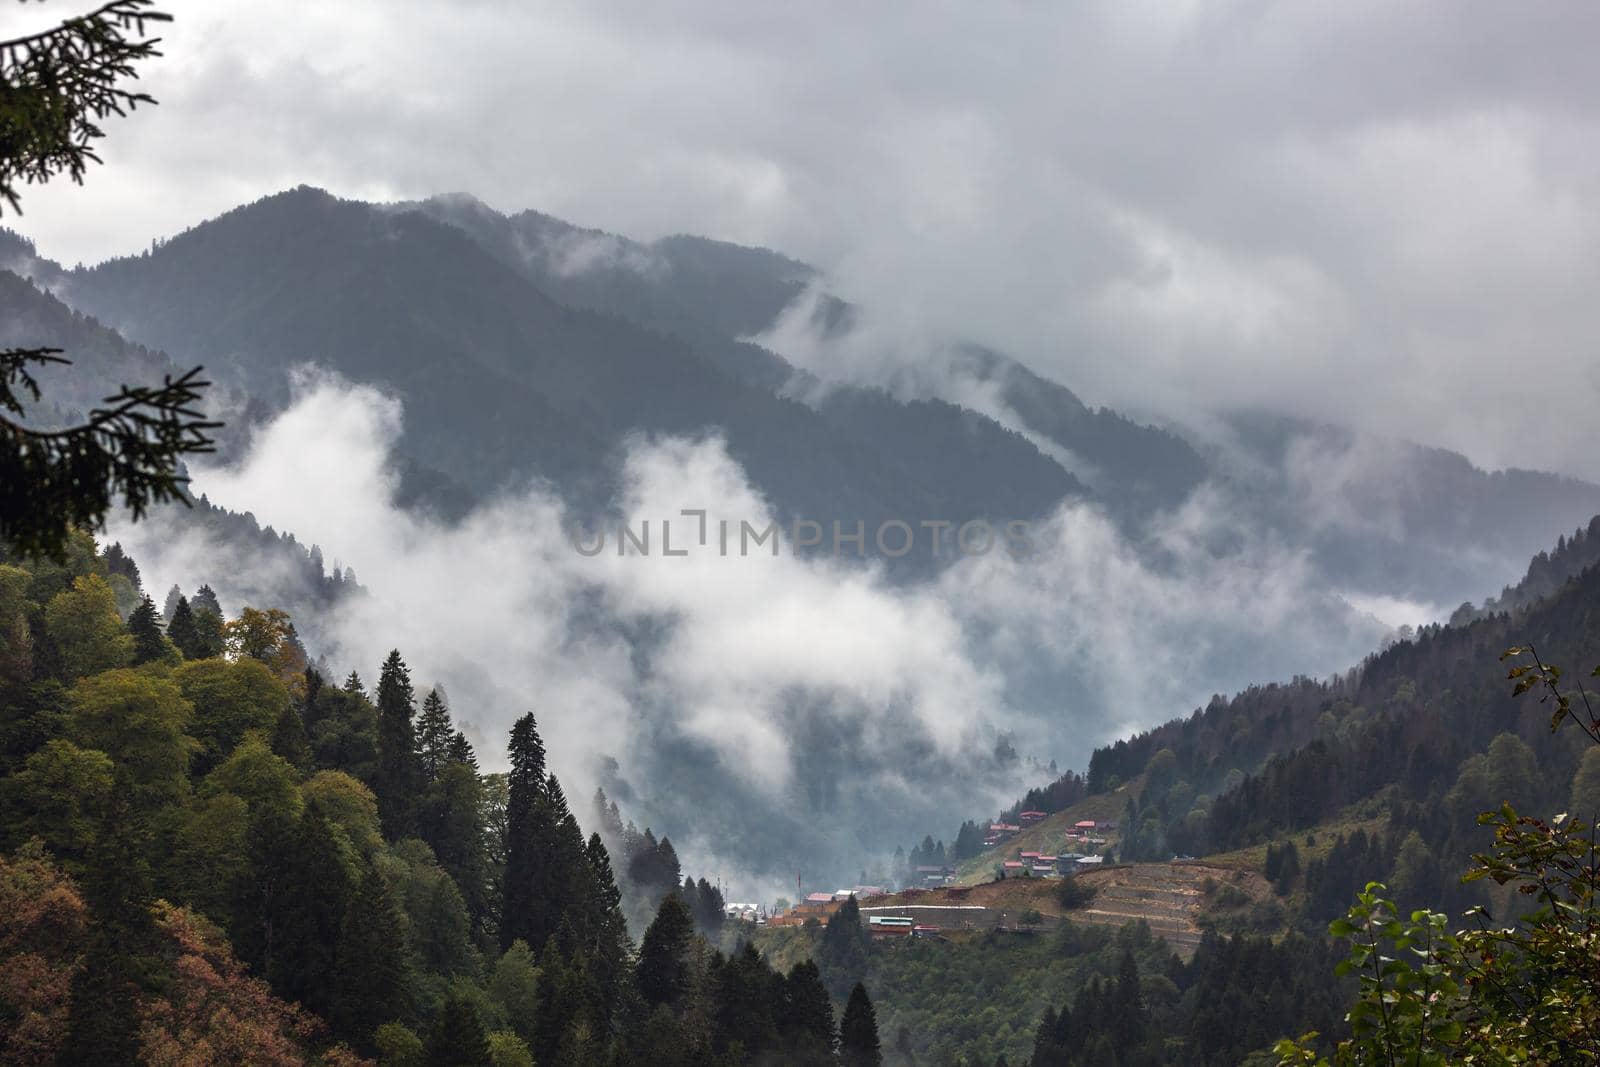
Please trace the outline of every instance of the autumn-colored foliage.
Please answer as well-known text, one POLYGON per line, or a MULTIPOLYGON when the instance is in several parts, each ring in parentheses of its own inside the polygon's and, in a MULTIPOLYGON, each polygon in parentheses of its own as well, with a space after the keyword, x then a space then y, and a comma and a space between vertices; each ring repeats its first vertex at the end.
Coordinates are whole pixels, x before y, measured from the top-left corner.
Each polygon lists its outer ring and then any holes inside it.
POLYGON ((78 891, 37 842, 31 842, 9 858, 0 856, 0 1061, 10 1064, 52 1064, 66 1029, 72 979, 79 963, 87 909, 78 891))
MULTIPOLYGON (((141 1060, 159 1067, 205 1067, 220 1063, 296 1067, 312 1062, 339 1067, 360 1067, 371 1064, 340 1045, 311 1061, 306 1050, 326 1038, 322 1022, 301 1008, 278 998, 236 958, 220 929, 200 914, 161 901, 154 908, 164 966, 158 994, 140 1004, 141 1060)), ((36 840, 0 861, 0 1063, 51 1065, 66 1033, 73 977, 81 962, 89 910, 75 885, 36 840)))
POLYGON ((170 940, 171 978, 164 996, 151 999, 142 1013, 141 1044, 145 1061, 161 1067, 196 1067, 217 1063, 256 1064, 265 1067, 291 1067, 307 1062, 301 1045, 321 1030, 321 1023, 308 1013, 273 996, 265 982, 249 976, 216 926, 190 910, 161 902, 156 905, 158 929, 170 940))

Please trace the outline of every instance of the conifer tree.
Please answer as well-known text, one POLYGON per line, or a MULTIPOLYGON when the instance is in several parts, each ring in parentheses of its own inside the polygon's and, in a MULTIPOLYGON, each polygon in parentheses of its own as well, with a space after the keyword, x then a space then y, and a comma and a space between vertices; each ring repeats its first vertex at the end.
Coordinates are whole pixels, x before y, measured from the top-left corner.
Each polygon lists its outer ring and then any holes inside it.
POLYGON ((281 997, 299 1002, 315 1013, 327 1015, 337 985, 335 970, 337 945, 352 887, 326 819, 315 805, 308 805, 296 822, 269 813, 251 835, 258 843, 250 881, 257 893, 256 914, 242 943, 253 956, 253 969, 264 975, 281 997))
POLYGON ((592 833, 585 849, 589 875, 590 893, 589 906, 593 914, 590 922, 591 934, 585 948, 608 1014, 621 1001, 629 946, 626 925, 621 909, 621 893, 616 883, 609 856, 598 833, 592 833))
POLYGON ((185 599, 179 586, 174 584, 167 593, 163 604, 162 615, 170 630, 170 625, 179 602, 185 599))
POLYGON ((689 988, 689 972, 686 958, 694 932, 692 916, 678 894, 669 894, 662 902, 642 941, 635 973, 638 991, 649 1006, 663 1005, 674 1009, 679 1004, 689 988))
POLYGON ((222 608, 215 592, 208 584, 203 584, 191 600, 191 609, 197 613, 202 612, 208 612, 220 618, 223 616, 222 608))
POLYGON ((168 653, 168 643, 159 626, 157 613, 153 600, 146 594, 128 618, 128 629, 133 638, 133 662, 136 666, 164 658, 168 653))
POLYGON ((374 790, 377 795, 382 832, 387 839, 396 840, 414 832, 414 808, 419 777, 414 726, 414 695, 407 667, 397 650, 392 650, 383 665, 377 692, 378 736, 378 771, 374 790))
POLYGON ((139 570, 135 561, 129 556, 118 542, 114 542, 105 551, 103 556, 107 570, 110 574, 119 574, 127 578, 135 588, 140 588, 142 584, 139 570))
POLYGON ((581 1009, 580 983, 581 979, 562 954, 553 935, 547 942, 540 958, 540 972, 537 1003, 531 1045, 536 1063, 549 1063, 555 1060, 565 1032, 574 1022, 581 1009))
POLYGON ((784 1044, 798 1064, 823 1064, 832 1060, 836 1039, 834 1015, 831 1001, 815 962, 806 958, 794 965, 784 982, 782 1007, 778 1019, 780 1033, 784 1044))
POLYGON ((339 934, 331 1021, 338 1032, 353 1041, 358 1047, 370 1049, 377 1027, 404 1014, 405 966, 400 917, 381 872, 368 864, 343 916, 339 934))
POLYGON ((150 983, 155 962, 154 926, 149 912, 153 895, 143 847, 144 840, 125 797, 119 797, 107 812, 89 854, 84 890, 91 917, 90 935, 83 963, 73 978, 66 1040, 58 1061, 65 1064, 136 1063, 139 1044, 138 1002, 150 983))
POLYGON ((167 635, 186 660, 200 658, 202 646, 201 637, 188 600, 180 596, 168 618, 167 635))
POLYGON ((881 1067, 882 1058, 875 1011, 864 985, 858 982, 852 990, 841 1022, 840 1037, 840 1061, 847 1067, 881 1067))
POLYGON ((507 778, 506 822, 500 922, 500 939, 502 952, 518 938, 529 944, 543 945, 546 938, 532 940, 536 857, 535 810, 544 786, 545 750, 531 712, 517 720, 511 731, 508 753, 511 765, 507 778))
POLYGON ((717 1027, 720 1033, 720 1043, 726 1046, 736 1043, 742 1047, 746 1057, 757 1060, 779 1047, 778 1020, 783 1004, 784 980, 769 967, 754 946, 747 941, 729 958, 717 968, 714 989, 717 1027))
POLYGON ((215 593, 209 585, 202 585, 190 602, 198 637, 196 654, 190 658, 212 658, 222 655, 226 647, 223 612, 215 593))
POLYGON ((448 749, 448 762, 457 764, 467 767, 475 772, 479 769, 474 750, 462 730, 457 730, 452 737, 448 749))
POLYGON ((273 753, 287 761, 298 770, 305 771, 310 765, 310 754, 305 727, 301 714, 292 703, 283 707, 274 726, 271 744, 273 753))
POLYGON ((367 697, 364 685, 357 671, 352 670, 342 685, 343 691, 354 696, 367 697))
POLYGON ((488 864, 481 818, 483 802, 483 784, 475 770, 467 763, 453 761, 445 763, 423 799, 419 820, 420 835, 433 849, 438 862, 458 887, 475 931, 481 936, 487 932, 492 909, 488 894, 488 864))
MULTIPOLYGON (((149 507, 170 501, 188 502, 182 457, 214 451, 210 432, 219 426, 195 409, 208 383, 200 378, 200 367, 155 386, 123 386, 78 424, 64 427, 39 426, 26 408, 42 399, 39 369, 71 362, 44 337, 29 347, 0 348, 0 538, 29 555, 63 560, 73 527, 98 528, 118 501, 137 522, 149 507)), ((48 30, 0 40, 0 208, 20 212, 21 187, 64 174, 80 184, 89 164, 99 161, 94 142, 104 134, 100 123, 154 100, 130 86, 143 62, 156 55, 159 38, 147 36, 147 23, 169 21, 171 16, 152 9, 153 0, 106 0, 48 30)), ((117 545, 114 563, 125 559, 117 545)))
POLYGON ((453 995, 446 998, 439 1016, 429 1032, 425 1047, 427 1063, 431 1067, 482 1067, 489 1062, 489 1041, 476 1008, 466 999, 453 995))
POLYGON ((436 688, 430 690, 423 702, 421 712, 416 721, 416 739, 423 786, 432 784, 449 759, 449 751, 454 732, 449 712, 444 700, 436 688))

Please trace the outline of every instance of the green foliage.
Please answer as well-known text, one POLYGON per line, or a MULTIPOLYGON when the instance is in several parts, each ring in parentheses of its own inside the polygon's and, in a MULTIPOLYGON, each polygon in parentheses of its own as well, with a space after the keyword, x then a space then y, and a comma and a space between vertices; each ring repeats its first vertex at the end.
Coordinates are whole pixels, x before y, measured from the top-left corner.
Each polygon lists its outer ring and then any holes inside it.
POLYGON ((220 921, 234 920, 241 889, 250 871, 252 822, 249 806, 243 798, 227 791, 194 799, 177 815, 169 861, 160 867, 164 892, 172 898, 220 921))
POLYGON ((114 789, 114 764, 103 752, 81 749, 65 739, 53 739, 30 755, 17 773, 0 782, 0 796, 4 796, 6 838, 15 844, 37 835, 58 857, 81 860, 92 846, 114 789))
POLYGON ((157 612, 153 601, 147 596, 143 596, 128 618, 128 630, 133 639, 132 661, 135 666, 153 662, 175 663, 181 658, 172 643, 166 639, 159 626, 157 612))
POLYGON ((126 785, 135 806, 144 811, 182 799, 188 788, 187 774, 194 743, 184 732, 193 717, 192 707, 172 681, 139 671, 119 668, 84 678, 73 688, 67 730, 69 738, 81 747, 105 752, 114 762, 119 786, 126 785))
POLYGON ((777 1020, 783 1045, 798 1064, 825 1064, 831 1061, 836 1041, 833 1007, 815 963, 808 959, 794 965, 784 981, 782 1007, 777 1020))
MULTIPOLYGON (((61 557, 73 526, 97 527, 118 497, 137 521, 152 504, 185 499, 181 457, 213 451, 209 432, 218 426, 193 408, 206 386, 197 368, 157 387, 123 387, 81 425, 47 431, 25 425, 26 403, 41 400, 36 369, 65 362, 58 348, 40 346, 0 351, 0 503, 0 537, 29 554, 61 557)), ((156 55, 155 39, 146 38, 146 23, 170 18, 151 9, 149 0, 113 0, 44 32, 0 42, 0 200, 19 211, 21 183, 42 183, 61 173, 81 183, 88 164, 99 161, 92 143, 103 135, 98 123, 112 115, 120 115, 153 98, 127 87, 139 63, 156 55)))
POLYGON ((525 1040, 517 1034, 510 1031, 499 1030, 488 1033, 488 1063, 494 1067, 535 1067, 532 1054, 525 1040))
POLYGON ((1593 823, 1600 823, 1600 747, 1594 747, 1586 751, 1574 776, 1567 810, 1576 817, 1593 823))
POLYGON ((226 760, 205 776, 198 791, 201 797, 212 797, 224 792, 244 799, 252 818, 278 817, 287 820, 298 818, 302 809, 302 799, 296 770, 283 759, 274 754, 259 735, 246 736, 226 760))
POLYGON ((299 787, 306 804, 315 804, 329 822, 333 830, 351 844, 361 856, 371 856, 382 844, 378 822, 376 798, 364 784, 342 771, 324 770, 314 774, 299 787))
POLYGON ((426 1056, 429 1067, 480 1067, 489 1062, 490 1044, 476 1010, 468 1000, 452 996, 446 1000, 438 1018, 430 1029, 426 1043, 426 1056))
POLYGON ((287 690, 264 664, 248 659, 233 661, 213 658, 188 661, 173 671, 172 677, 194 709, 194 720, 189 732, 200 743, 194 770, 202 774, 229 756, 248 732, 269 735, 290 700, 287 690))
POLYGON ((180 596, 168 620, 167 636, 185 659, 201 658, 203 648, 200 633, 193 613, 187 599, 180 596))
POLYGON ((377 1028, 374 1041, 380 1067, 428 1067, 423 1042, 412 1029, 397 1021, 392 1021, 383 1024, 377 1028))
POLYGON ((374 789, 378 799, 381 825, 386 839, 394 840, 413 832, 416 789, 421 785, 413 720, 415 712, 413 691, 408 669, 397 650, 392 650, 383 665, 376 698, 378 763, 374 789))
POLYGON ((72 682, 84 676, 128 665, 133 656, 134 640, 124 629, 117 611, 114 593, 105 578, 95 573, 75 578, 71 589, 54 595, 45 608, 46 629, 60 656, 64 681, 72 682))
MULTIPOLYGON (((1382 884, 1369 884, 1346 916, 1330 925, 1330 933, 1351 940, 1350 956, 1340 968, 1360 976, 1361 995, 1349 1014, 1353 1036, 1335 1049, 1335 1064, 1589 1063, 1600 1057, 1600 954, 1594 950, 1594 931, 1600 924, 1600 862, 1591 825, 1563 814, 1547 821, 1519 814, 1509 802, 1477 818, 1496 833, 1493 850, 1475 855, 1467 881, 1489 880, 1515 891, 1509 899, 1527 898, 1533 907, 1513 922, 1496 924, 1483 907, 1468 912, 1475 926, 1450 934, 1445 915, 1420 909, 1404 920, 1395 904, 1381 895, 1382 884)), ((1531 648, 1509 650, 1516 695, 1541 690, 1554 706, 1550 730, 1572 721, 1593 741, 1600 743, 1600 724, 1581 685, 1577 704, 1561 689, 1559 668, 1545 664, 1531 648)), ((1508 790, 1518 787, 1526 770, 1520 749, 1508 743, 1492 749, 1487 772, 1508 790)), ((1304 1040, 1279 1043, 1281 1062, 1313 1064, 1322 1062, 1304 1040)))
POLYGON ((539 974, 536 959, 526 943, 519 940, 513 942, 496 963, 487 983, 487 990, 514 1032, 525 1040, 532 1039, 537 1000, 539 974))
POLYGON ((1068 910, 1085 907, 1092 903, 1097 893, 1096 887, 1091 883, 1076 877, 1067 877, 1061 881, 1056 891, 1057 900, 1061 907, 1068 910))
POLYGON ((636 980, 640 994, 648 1005, 672 1008, 677 1006, 689 989, 689 974, 687 956, 694 933, 692 917, 681 898, 674 893, 664 899, 641 944, 636 972, 636 980))
POLYGON ((32 579, 30 573, 18 567, 0 565, 0 686, 23 685, 33 679, 33 639, 28 620, 29 611, 28 589, 32 579))
POLYGON ((858 982, 852 989, 841 1021, 839 1049, 841 1063, 851 1067, 881 1067, 882 1058, 875 1011, 864 985, 858 982))
POLYGON ((353 1037, 362 1048, 376 1042, 380 1025, 403 1012, 406 974, 400 914, 394 903, 386 882, 374 865, 365 866, 341 920, 330 1019, 340 1033, 353 1037))

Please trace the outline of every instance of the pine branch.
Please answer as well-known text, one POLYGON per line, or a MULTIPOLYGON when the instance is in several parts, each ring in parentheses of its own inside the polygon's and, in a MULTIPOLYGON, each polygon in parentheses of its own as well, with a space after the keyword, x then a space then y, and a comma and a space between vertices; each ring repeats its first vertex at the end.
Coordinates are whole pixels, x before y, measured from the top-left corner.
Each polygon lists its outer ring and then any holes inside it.
MULTIPOLYGON (((171 501, 188 504, 186 475, 180 472, 180 457, 215 451, 210 433, 222 424, 208 419, 195 405, 208 385, 198 366, 175 379, 168 374, 160 386, 125 386, 93 410, 82 425, 56 430, 35 430, 12 418, 0 415, 0 539, 9 540, 25 553, 59 554, 66 529, 73 524, 98 529, 111 507, 120 502, 137 521, 151 506, 171 501)), ((19 391, 37 400, 40 392, 29 368, 37 363, 68 363, 52 349, 15 349, 0 352, 0 407, 20 417, 23 412, 19 391)))
POLYGON ((170 15, 150 9, 155 0, 112 0, 86 14, 66 20, 51 30, 0 42, 0 199, 20 214, 19 184, 42 184, 57 174, 65 174, 81 185, 88 164, 101 162, 92 143, 104 135, 98 123, 111 115, 124 116, 139 105, 155 103, 151 95, 123 87, 122 81, 138 79, 135 63, 162 54, 155 48, 161 39, 147 36, 147 23, 170 21, 170 15))

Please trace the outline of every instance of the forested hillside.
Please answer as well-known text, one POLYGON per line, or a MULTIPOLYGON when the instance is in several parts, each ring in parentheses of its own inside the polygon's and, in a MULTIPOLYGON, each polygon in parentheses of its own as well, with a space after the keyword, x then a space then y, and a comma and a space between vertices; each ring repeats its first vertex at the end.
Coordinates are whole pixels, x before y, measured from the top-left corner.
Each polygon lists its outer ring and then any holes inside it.
POLYGON ((243 606, 226 618, 210 588, 171 592, 163 609, 142 593, 136 561, 74 533, 61 562, 16 559, 0 563, 0 893, 0 1059, 20 1063, 186 1062, 452 1064, 747 1063, 780 1046, 798 1064, 876 1039, 866 991, 850 990, 840 1030, 815 968, 802 964, 779 976, 748 948, 726 957, 714 947, 723 923, 721 895, 703 879, 683 878, 669 841, 624 825, 615 806, 605 806, 612 853, 596 831, 585 838, 553 773, 531 713, 510 731, 507 774, 485 774, 440 692, 417 693, 400 652, 391 653, 369 687, 354 671, 340 683, 310 667, 292 619, 278 609, 243 606))

